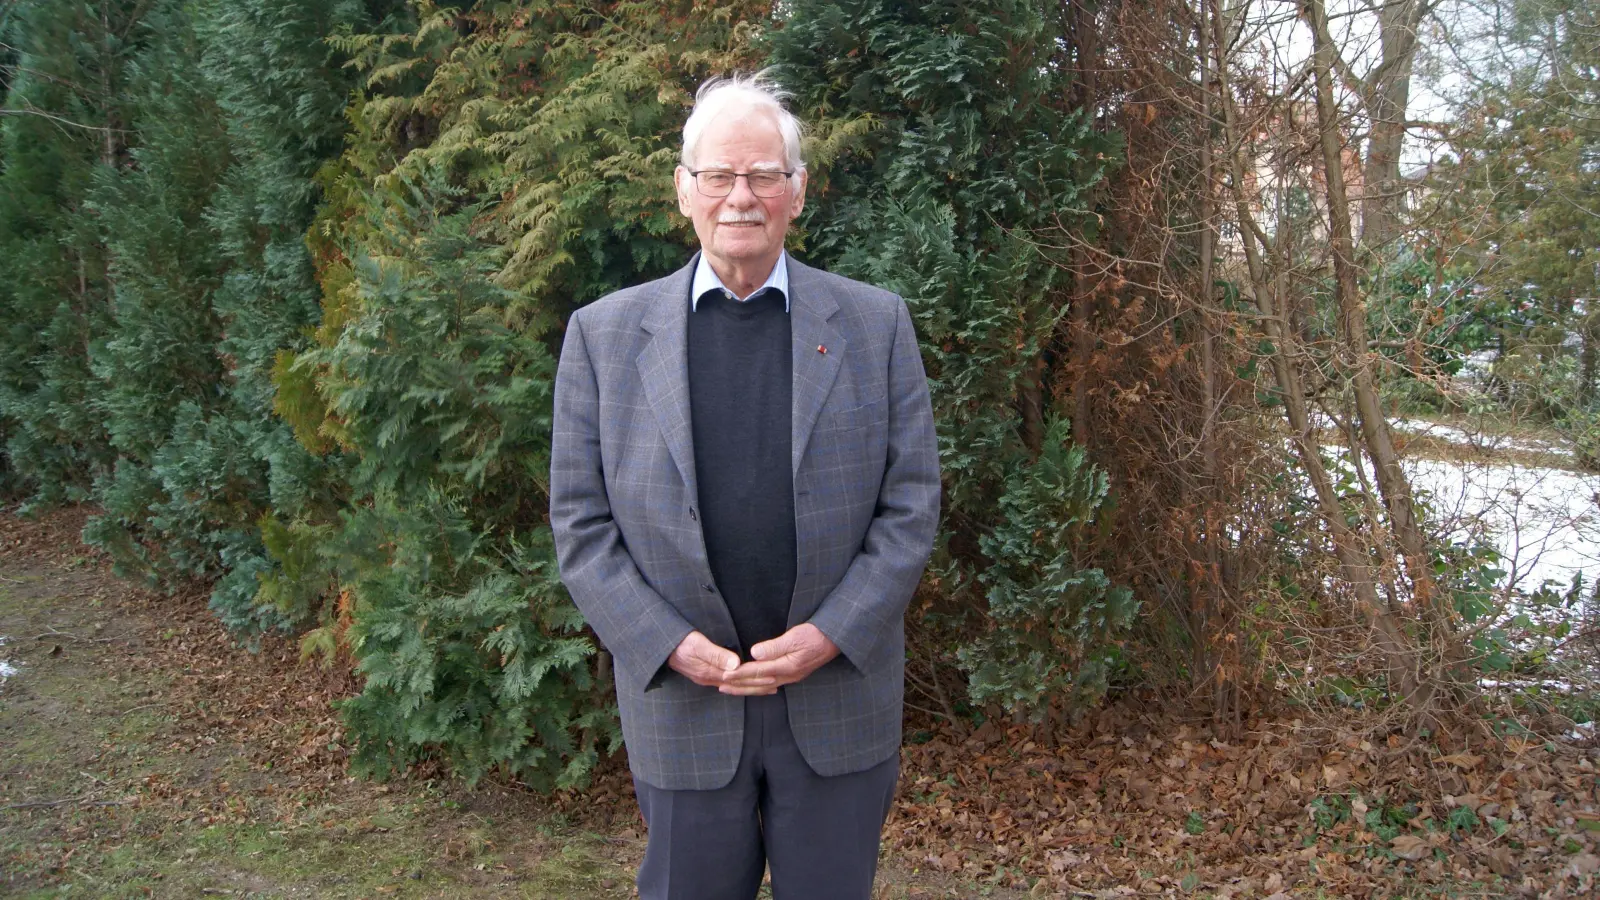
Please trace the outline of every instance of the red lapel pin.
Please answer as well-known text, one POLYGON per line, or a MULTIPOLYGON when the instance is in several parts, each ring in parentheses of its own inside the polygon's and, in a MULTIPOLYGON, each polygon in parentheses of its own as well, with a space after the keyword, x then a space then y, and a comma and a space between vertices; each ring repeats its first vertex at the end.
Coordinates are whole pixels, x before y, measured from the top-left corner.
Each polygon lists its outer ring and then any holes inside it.
POLYGON ((816 351, 820 354, 826 354, 827 350, 825 346, 819 344, 816 351))

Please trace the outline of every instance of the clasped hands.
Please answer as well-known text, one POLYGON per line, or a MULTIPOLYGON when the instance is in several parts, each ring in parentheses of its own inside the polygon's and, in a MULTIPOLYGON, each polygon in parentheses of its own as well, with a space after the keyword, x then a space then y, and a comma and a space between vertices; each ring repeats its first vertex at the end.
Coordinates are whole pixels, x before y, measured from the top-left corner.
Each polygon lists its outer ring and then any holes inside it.
POLYGON ((669 666, 696 684, 716 688, 722 693, 736 695, 773 695, 781 686, 801 681, 839 654, 839 649, 819 628, 803 622, 776 638, 756 644, 751 649, 752 661, 742 663, 735 652, 719 646, 698 631, 692 632, 683 639, 667 661, 669 666))

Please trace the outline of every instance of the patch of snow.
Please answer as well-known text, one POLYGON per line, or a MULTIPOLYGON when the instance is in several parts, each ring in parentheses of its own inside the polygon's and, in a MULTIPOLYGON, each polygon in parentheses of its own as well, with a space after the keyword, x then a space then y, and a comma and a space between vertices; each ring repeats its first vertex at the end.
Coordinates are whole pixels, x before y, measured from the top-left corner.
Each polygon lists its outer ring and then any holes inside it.
MULTIPOLYGON (((1583 574, 1585 595, 1591 595, 1600 579, 1600 475, 1559 468, 1484 461, 1411 457, 1401 460, 1413 490, 1428 507, 1430 520, 1440 526, 1447 539, 1469 545, 1488 544, 1502 556, 1498 566, 1507 572, 1499 587, 1510 593, 1529 594, 1551 581, 1559 592, 1571 587, 1575 575, 1583 574)), ((1502 441, 1501 446, 1570 456, 1570 448, 1491 435, 1475 435, 1456 427, 1412 419, 1393 419, 1390 424, 1397 430, 1430 434, 1449 441, 1484 446, 1484 441, 1502 441)), ((1297 465, 1291 472, 1302 491, 1309 491, 1309 484, 1297 465)), ((1285 438, 1285 451, 1293 455, 1293 445, 1285 438)))
POLYGON ((1486 381, 1491 373, 1492 367, 1499 354, 1495 349, 1482 349, 1466 355, 1457 377, 1463 380, 1476 383, 1486 381))
POLYGON ((1436 521, 1443 523, 1452 538, 1464 542, 1487 541, 1503 556, 1499 567, 1507 571, 1504 587, 1531 592, 1548 580, 1565 589, 1580 572, 1588 585, 1600 577, 1600 476, 1552 468, 1502 464, 1479 464, 1411 458, 1403 463, 1415 491, 1425 495, 1436 521))
MULTIPOLYGON (((0 659, 0 683, 2 683, 10 677, 19 673, 18 669, 8 661, 4 659, 0 659)), ((5 636, 0 634, 0 647, 10 640, 5 636)))
POLYGON ((1504 680, 1492 678, 1483 678, 1478 681, 1479 685, 1486 688, 1508 688, 1519 689, 1531 687, 1537 687, 1543 690, 1566 694, 1578 693, 1585 690, 1569 680, 1545 678, 1541 679, 1533 678, 1521 680, 1504 680))
POLYGON ((1518 438, 1482 432, 1474 433, 1459 428, 1418 419, 1396 418, 1390 420, 1391 427, 1405 433, 1427 436, 1453 443, 1489 451, 1510 450, 1550 454, 1567 457, 1572 456, 1572 449, 1559 443, 1518 438))

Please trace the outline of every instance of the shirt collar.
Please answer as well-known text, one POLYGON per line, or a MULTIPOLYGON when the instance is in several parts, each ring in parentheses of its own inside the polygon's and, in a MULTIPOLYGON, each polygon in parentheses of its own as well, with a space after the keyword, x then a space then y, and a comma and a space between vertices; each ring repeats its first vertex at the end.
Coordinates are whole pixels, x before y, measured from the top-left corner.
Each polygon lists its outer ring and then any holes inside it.
POLYGON ((776 289, 784 297, 786 313, 790 308, 790 300, 787 264, 787 250, 781 252, 779 257, 771 272, 763 285, 743 299, 734 297, 711 267, 704 252, 700 254, 693 278, 691 292, 691 309, 697 311, 699 298, 707 292, 715 290, 725 292, 731 299, 740 299, 740 303, 768 288, 776 289))

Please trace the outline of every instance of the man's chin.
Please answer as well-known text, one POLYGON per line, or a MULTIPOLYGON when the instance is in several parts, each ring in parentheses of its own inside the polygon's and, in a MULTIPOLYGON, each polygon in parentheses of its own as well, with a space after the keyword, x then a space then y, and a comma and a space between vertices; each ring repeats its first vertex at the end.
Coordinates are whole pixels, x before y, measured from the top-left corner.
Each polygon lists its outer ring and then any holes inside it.
POLYGON ((730 255, 757 255, 769 246, 764 232, 757 229, 724 229, 719 230, 716 240, 716 245, 730 255))
POLYGON ((708 253, 716 260, 732 265, 740 265, 760 262, 774 253, 775 248, 764 244, 757 246, 746 246, 739 242, 720 242, 708 253))

